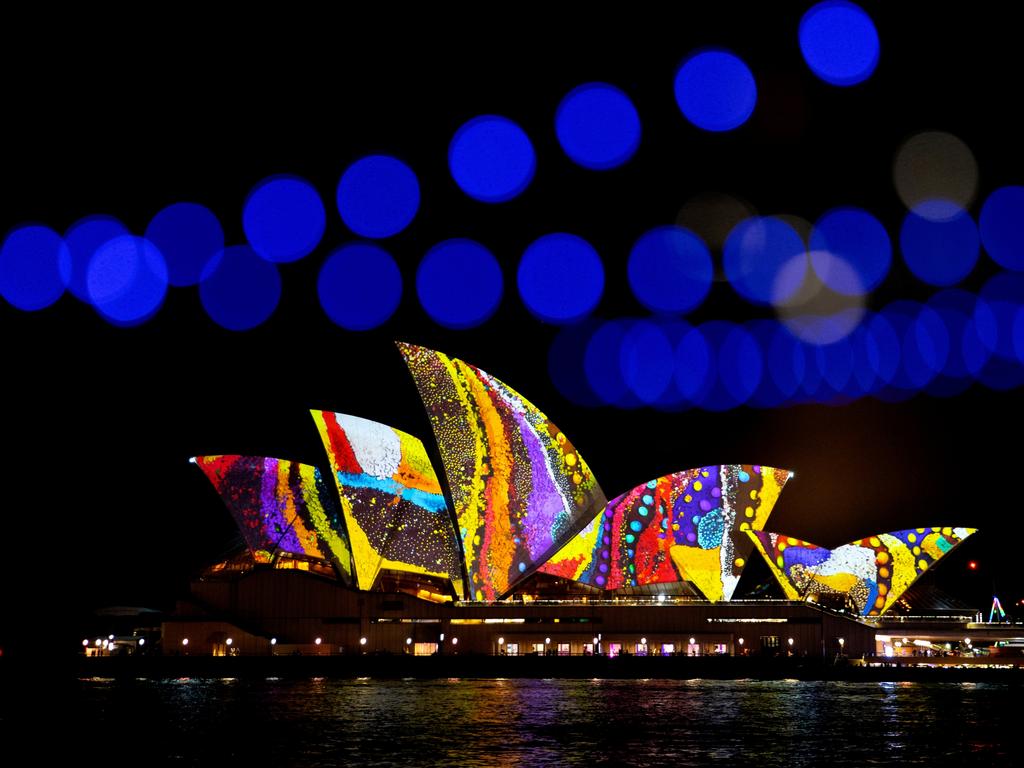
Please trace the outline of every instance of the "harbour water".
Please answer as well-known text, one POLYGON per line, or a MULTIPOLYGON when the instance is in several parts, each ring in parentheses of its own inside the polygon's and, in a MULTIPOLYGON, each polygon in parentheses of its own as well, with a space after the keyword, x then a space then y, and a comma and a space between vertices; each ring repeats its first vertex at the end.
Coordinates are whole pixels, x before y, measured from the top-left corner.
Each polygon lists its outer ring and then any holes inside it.
POLYGON ((757 680, 604 680, 525 679, 369 680, 243 678, 117 679, 79 679, 73 701, 76 723, 86 735, 78 758, 86 764, 268 765, 479 766, 703 765, 723 759, 734 765, 782 766, 819 765, 1020 765, 1022 758, 1019 713, 1020 688, 1014 684, 757 680))

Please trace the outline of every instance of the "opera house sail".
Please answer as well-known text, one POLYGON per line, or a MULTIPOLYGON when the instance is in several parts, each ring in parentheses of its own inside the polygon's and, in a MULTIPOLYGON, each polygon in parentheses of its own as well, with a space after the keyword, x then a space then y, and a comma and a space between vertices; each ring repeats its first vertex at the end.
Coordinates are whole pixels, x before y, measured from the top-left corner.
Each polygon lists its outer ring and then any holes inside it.
POLYGON ((761 531, 748 533, 787 596, 793 599, 817 599, 831 595, 842 596, 849 606, 862 615, 880 615, 889 610, 920 576, 977 530, 973 528, 932 527, 908 529, 862 538, 834 549, 827 549, 794 537, 761 531))
POLYGON ((605 496, 589 468, 567 437, 536 407, 504 383, 476 367, 424 347, 400 343, 401 350, 427 410, 447 476, 466 563, 471 597, 477 600, 499 600, 546 561, 569 538, 605 506, 605 496))
POLYGON ((373 421, 337 413, 313 410, 312 414, 322 439, 336 483, 354 554, 357 585, 362 590, 372 589, 382 569, 426 574, 449 580, 458 596, 463 596, 462 568, 446 502, 422 442, 409 434, 373 421))

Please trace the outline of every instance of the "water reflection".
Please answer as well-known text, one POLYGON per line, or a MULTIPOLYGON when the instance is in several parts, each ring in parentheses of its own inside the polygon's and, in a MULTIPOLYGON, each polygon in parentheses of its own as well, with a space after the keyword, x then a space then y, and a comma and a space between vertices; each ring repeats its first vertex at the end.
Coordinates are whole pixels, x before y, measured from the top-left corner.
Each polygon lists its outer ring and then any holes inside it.
POLYGON ((699 765, 717 759, 762 766, 889 763, 933 765, 954 760, 961 765, 1019 764, 1015 719, 1016 688, 1004 685, 770 681, 548 680, 254 680, 192 680, 79 681, 79 711, 93 748, 115 764, 135 753, 125 734, 162 760, 289 765, 334 765, 338 764, 431 766, 588 765, 699 765))

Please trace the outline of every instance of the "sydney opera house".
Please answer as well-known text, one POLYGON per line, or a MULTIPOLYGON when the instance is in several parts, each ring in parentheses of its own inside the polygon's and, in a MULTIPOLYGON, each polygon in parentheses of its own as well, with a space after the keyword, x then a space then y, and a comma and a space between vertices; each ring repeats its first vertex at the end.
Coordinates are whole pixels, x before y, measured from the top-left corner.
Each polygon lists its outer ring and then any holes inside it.
POLYGON ((205 473, 236 522, 246 546, 234 556, 207 568, 163 626, 164 651, 220 655, 363 653, 550 655, 874 654, 878 620, 907 608, 908 589, 975 529, 943 527, 916 528, 872 535, 830 550, 772 530, 768 519, 792 473, 763 465, 708 465, 656 478, 609 499, 576 447, 541 411, 502 381, 467 363, 423 347, 398 344, 429 415, 444 475, 437 473, 421 440, 386 425, 339 413, 312 411, 328 460, 321 468, 275 458, 233 455, 199 456, 191 460, 205 473), (740 588, 745 569, 756 564, 773 589, 751 596, 740 588))

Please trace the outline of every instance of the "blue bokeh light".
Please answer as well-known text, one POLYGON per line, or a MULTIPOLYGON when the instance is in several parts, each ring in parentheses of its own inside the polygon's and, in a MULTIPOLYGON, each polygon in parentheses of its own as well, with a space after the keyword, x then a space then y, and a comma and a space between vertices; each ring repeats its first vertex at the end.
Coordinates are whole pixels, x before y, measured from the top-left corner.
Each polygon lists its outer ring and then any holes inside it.
POLYGON ((601 325, 600 321, 590 319, 562 328, 551 343, 548 355, 548 369, 553 384, 562 395, 576 405, 591 407, 600 406, 602 402, 588 382, 585 370, 585 356, 590 339, 601 325))
POLYGON ((89 301, 104 318, 116 325, 135 325, 150 319, 161 306, 166 295, 169 279, 167 264, 160 250, 147 239, 130 235, 122 235, 101 245, 90 260, 86 276, 86 284, 89 301))
POLYGON ((716 370, 713 359, 713 352, 699 327, 690 327, 678 340, 675 347, 675 386, 680 396, 688 403, 699 404, 705 392, 710 388, 716 370))
POLYGON ((713 269, 710 252, 704 242, 695 233, 677 226, 663 226, 652 229, 641 236, 633 246, 628 259, 628 278, 634 295, 646 307, 655 313, 678 314, 688 312, 701 304, 709 292, 713 275, 713 269))
POLYGON ((342 219, 348 228, 356 234, 368 238, 384 238, 392 236, 404 230, 416 216, 420 202, 420 189, 417 176, 407 164, 393 157, 384 155, 373 155, 359 159, 348 167, 339 181, 336 196, 337 207, 342 219))
POLYGON ((879 37, 872 19, 861 7, 845 0, 827 0, 816 4, 805 13, 799 25, 799 42, 801 53, 811 71, 825 82, 839 86, 852 86, 869 78, 876 68, 880 52, 879 37))
POLYGON ((883 225, 869 212, 855 208, 839 208, 828 212, 820 218, 813 228, 810 239, 811 263, 816 273, 825 285, 838 293, 849 296, 859 295, 872 291, 882 283, 890 268, 892 251, 890 239, 883 225), (842 259, 851 269, 853 273, 832 268, 835 262, 822 257, 823 253, 831 254, 842 259))
POLYGON ((807 362, 804 347, 782 324, 776 324, 770 342, 766 349, 766 372, 786 402, 793 399, 800 390, 805 376, 807 362))
POLYGON ((1012 333, 1014 347, 1019 361, 1024 364, 1024 308, 1019 308, 1016 313, 1013 324, 1012 333))
POLYGON ((726 239, 723 255, 725 273, 733 288, 748 301, 762 305, 784 303, 795 295, 802 285, 806 275, 806 250, 802 239, 789 223, 774 217, 752 217, 737 224, 726 239))
POLYGON ((347 330, 362 331, 373 329, 390 319, 400 304, 403 287, 402 277, 396 262, 388 252, 376 245, 365 243, 355 243, 340 247, 330 254, 320 270, 317 287, 320 303, 325 312, 334 323, 347 330))
POLYGON ((627 329, 622 339, 619 359, 624 380, 631 393, 644 403, 650 405, 658 403, 672 385, 675 372, 675 351, 664 329, 657 323, 650 320, 637 320, 627 329))
POLYGON ((243 331, 251 329, 265 322, 273 313, 280 299, 281 291, 281 279, 276 265, 262 258, 250 246, 240 245, 226 248, 209 262, 203 272, 200 284, 200 299, 209 317, 223 328, 234 331, 243 331))
POLYGON ((183 202, 170 205, 162 210, 150 221, 145 234, 146 239, 158 248, 166 261, 170 285, 179 287, 198 284, 205 264, 224 248, 224 234, 220 221, 207 207, 195 203, 183 202))
POLYGON ((787 400, 788 396, 778 385, 772 371, 773 365, 784 367, 788 361, 789 369, 788 376, 792 377, 794 373, 793 359, 786 360, 784 353, 777 362, 772 359, 773 343, 778 333, 784 332, 778 321, 765 319, 751 321, 745 324, 746 329, 756 341, 761 352, 764 363, 764 371, 758 387, 749 400, 750 405, 761 408, 772 408, 780 405, 787 400))
POLYGON ((976 305, 974 317, 974 337, 970 340, 981 346, 990 353, 982 365, 978 365, 977 353, 968 358, 968 364, 977 371, 976 376, 985 386, 998 391, 1004 391, 1024 384, 1024 368, 1018 362, 1013 336, 1017 313, 1021 306, 1024 293, 1024 273, 1004 271, 996 274, 987 281, 980 291, 980 299, 976 305))
POLYGON ((595 170, 605 170, 620 166, 631 158, 638 148, 641 136, 640 118, 631 100, 621 89, 606 83, 589 83, 577 87, 564 97, 557 109, 555 119, 556 135, 564 151, 578 165, 595 170))
POLYGON ((321 198, 313 186, 303 179, 292 176, 275 176, 264 180, 255 186, 246 199, 243 211, 243 227, 246 237, 254 252, 268 261, 281 263, 292 262, 302 258, 312 252, 320 242, 326 226, 326 214, 321 198))
POLYGON ((755 107, 757 99, 757 87, 751 70, 740 58, 730 52, 722 50, 705 50, 690 55, 680 66, 676 73, 674 85, 676 101, 685 118, 702 130, 717 132, 733 130, 748 120, 755 107))
POLYGON ((605 281, 604 267, 599 255, 588 242, 577 236, 565 233, 554 233, 540 237, 527 247, 520 261, 517 274, 517 284, 521 298, 530 312, 543 321, 558 324, 572 323, 588 315, 597 305, 603 293, 605 281))
POLYGON ((602 403, 622 408, 633 408, 641 406, 642 402, 631 390, 623 373, 622 357, 623 341, 634 321, 619 319, 605 322, 590 336, 584 356, 584 371, 590 387, 602 403))
POLYGON ((908 398, 928 385, 945 366, 949 348, 949 338, 944 325, 935 310, 913 301, 901 300, 887 305, 882 312, 896 334, 900 347, 899 364, 888 386, 880 395, 883 399, 894 402, 908 398))
POLYGON ((746 403, 757 390, 763 373, 763 362, 762 353, 755 338, 743 327, 727 321, 710 321, 700 326, 700 330, 712 352, 706 386, 699 395, 699 405, 706 410, 718 412, 727 410, 746 403))
POLYGON ((71 258, 67 245, 58 233, 42 225, 31 224, 16 228, 7 235, 0 250, 0 294, 13 306, 26 311, 36 311, 50 306, 62 296, 71 276, 71 258))
POLYGON ((416 282, 418 297, 423 308, 435 322, 447 328, 459 330, 478 326, 491 317, 499 306, 503 292, 503 278, 500 266, 492 253, 482 245, 469 239, 451 239, 440 243, 428 251, 418 266, 416 282))
POLYGON ((980 236, 986 251, 993 260, 1004 268, 1020 271, 1024 269, 1024 192, 1024 186, 1008 186, 996 190, 989 196, 982 208, 979 221, 980 236))
POLYGON ((900 337, 886 315, 882 312, 873 314, 864 321, 864 344, 870 366, 875 378, 875 388, 887 387, 894 379, 900 367, 901 351, 900 337))
POLYGON ((852 375, 844 392, 854 398, 869 394, 880 384, 872 365, 871 356, 868 348, 869 336, 869 317, 865 317, 855 330, 848 338, 852 351, 854 365, 852 375))
POLYGON ((486 203, 501 203, 518 196, 530 185, 536 168, 536 158, 533 146, 525 132, 515 123, 504 117, 493 115, 484 115, 472 119, 458 129, 449 145, 448 158, 449 170, 457 185, 470 197, 486 203))
POLYGON ((934 381, 946 368, 951 346, 949 332, 940 314, 932 307, 925 305, 920 309, 914 322, 912 343, 908 340, 904 347, 904 358, 906 363, 907 355, 920 361, 920 366, 916 361, 911 365, 925 371, 929 382, 934 381))
POLYGON ((961 208, 958 214, 943 220, 932 220, 920 214, 916 205, 905 217, 900 234, 900 244, 905 262, 916 277, 928 284, 941 287, 948 287, 958 283, 970 274, 977 261, 979 252, 979 236, 973 218, 961 208))
POLYGON ((949 351, 945 365, 936 378, 928 386, 928 393, 939 396, 950 396, 958 394, 967 389, 972 382, 974 373, 984 366, 990 353, 979 341, 973 325, 979 299, 974 294, 958 289, 947 289, 934 294, 926 304, 938 313, 946 329, 949 340, 949 351))
POLYGON ((94 215, 78 220, 65 232, 64 239, 69 251, 71 262, 70 279, 67 287, 74 296, 84 302, 90 303, 86 282, 89 263, 95 253, 103 244, 120 236, 129 234, 127 227, 114 217, 103 215, 94 215))
MULTIPOLYGON (((854 351, 848 335, 830 344, 814 346, 814 357, 815 363, 821 375, 823 384, 827 385, 831 390, 829 397, 845 393, 853 376, 854 362, 854 351)), ((819 397, 825 398, 825 394, 819 391, 819 397)))
MULTIPOLYGON (((678 387, 677 372, 677 351, 682 342, 693 330, 693 326, 684 320, 668 317, 649 318, 646 322, 654 322, 670 346, 667 358, 662 351, 659 356, 662 361, 659 365, 668 366, 668 382, 666 387, 659 396, 650 403, 652 407, 667 412, 677 412, 690 407, 691 403, 685 399, 678 387)), ((664 374, 660 371, 658 377, 664 374)))

